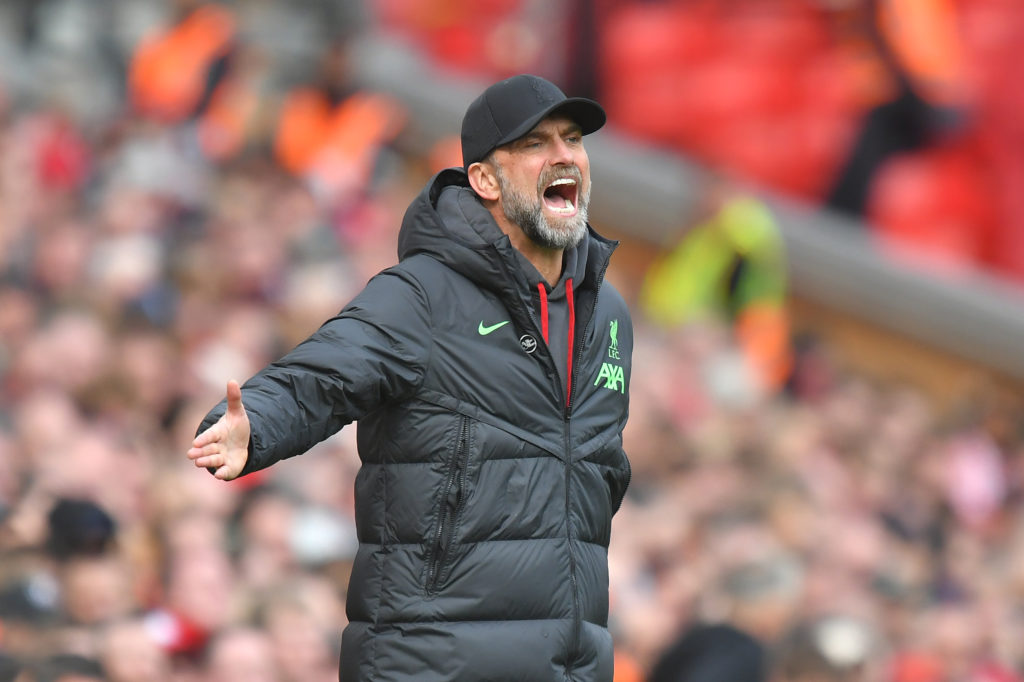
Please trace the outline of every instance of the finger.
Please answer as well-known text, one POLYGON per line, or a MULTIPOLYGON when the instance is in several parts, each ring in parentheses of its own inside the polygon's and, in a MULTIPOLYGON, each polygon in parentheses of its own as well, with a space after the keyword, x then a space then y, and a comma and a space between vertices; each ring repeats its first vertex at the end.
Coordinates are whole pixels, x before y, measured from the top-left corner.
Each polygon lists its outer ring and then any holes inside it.
POLYGON ((198 435, 193 441, 192 448, 201 448, 212 443, 217 443, 223 440, 223 430, 220 426, 220 422, 217 423, 198 435))
POLYGON ((220 480, 230 480, 234 478, 229 469, 225 464, 225 466, 218 467, 214 473, 214 477, 220 480))
POLYGON ((199 457, 194 460, 194 465, 198 468, 210 468, 215 469, 224 466, 225 460, 223 456, 219 454, 208 455, 199 457))
POLYGON ((227 398, 227 411, 233 413, 239 413, 244 411, 240 387, 237 381, 232 379, 227 384, 226 392, 227 398))
POLYGON ((188 458, 192 459, 196 459, 200 457, 213 455, 216 454, 220 454, 222 450, 220 443, 214 443, 201 447, 192 447, 187 453, 188 458))

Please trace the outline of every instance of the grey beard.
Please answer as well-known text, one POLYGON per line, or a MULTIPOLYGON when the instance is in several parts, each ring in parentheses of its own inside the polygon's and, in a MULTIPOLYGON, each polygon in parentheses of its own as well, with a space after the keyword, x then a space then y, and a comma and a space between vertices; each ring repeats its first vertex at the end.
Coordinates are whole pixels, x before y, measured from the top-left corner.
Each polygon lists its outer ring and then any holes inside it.
MULTIPOLYGON (((558 221, 561 225, 556 227, 550 223, 544 214, 540 199, 522 194, 512 188, 503 173, 500 165, 495 164, 496 172, 502 197, 503 211, 506 218, 511 222, 519 226, 530 240, 539 246, 550 249, 563 250, 575 247, 582 239, 586 233, 590 192, 590 185, 582 190, 578 198, 579 203, 576 216, 558 221)), ((547 186, 543 181, 540 186, 547 186)))

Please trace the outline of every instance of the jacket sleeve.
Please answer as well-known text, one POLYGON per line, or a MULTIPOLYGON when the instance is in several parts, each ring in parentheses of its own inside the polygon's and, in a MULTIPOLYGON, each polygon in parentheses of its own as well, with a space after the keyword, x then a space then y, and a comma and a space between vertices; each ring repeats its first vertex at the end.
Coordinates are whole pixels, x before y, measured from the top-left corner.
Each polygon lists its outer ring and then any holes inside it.
MULTIPOLYGON (((242 398, 251 426, 249 457, 242 475, 262 469, 278 461, 302 453, 375 408, 412 393, 424 377, 432 337, 428 301, 418 281, 398 267, 379 273, 343 310, 285 356, 264 368, 242 385, 242 398)), ((197 431, 203 431, 218 420, 226 408, 223 400, 205 418, 197 431)))

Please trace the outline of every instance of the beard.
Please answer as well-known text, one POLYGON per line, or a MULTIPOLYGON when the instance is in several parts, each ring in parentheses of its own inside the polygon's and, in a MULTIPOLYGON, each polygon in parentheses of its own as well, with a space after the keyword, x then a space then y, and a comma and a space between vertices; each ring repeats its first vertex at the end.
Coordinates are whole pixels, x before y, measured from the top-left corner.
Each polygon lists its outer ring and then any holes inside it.
POLYGON ((502 198, 503 213, 510 222, 519 226, 527 237, 537 245, 548 249, 563 250, 575 247, 586 234, 591 185, 583 186, 582 178, 578 168, 573 167, 573 172, 569 173, 551 171, 542 175, 539 182, 536 194, 532 196, 517 190, 508 180, 499 164, 495 164, 496 173, 502 198), (561 177, 570 177, 576 180, 579 187, 577 213, 570 218, 555 218, 550 221, 544 213, 541 198, 544 189, 551 182, 561 177))

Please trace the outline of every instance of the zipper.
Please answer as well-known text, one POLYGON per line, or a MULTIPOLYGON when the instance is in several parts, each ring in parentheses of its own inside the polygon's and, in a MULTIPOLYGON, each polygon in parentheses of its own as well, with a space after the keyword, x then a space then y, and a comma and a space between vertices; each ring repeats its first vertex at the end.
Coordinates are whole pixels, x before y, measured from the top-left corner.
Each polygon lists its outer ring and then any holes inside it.
POLYGON ((572 673, 573 657, 579 652, 582 626, 582 622, 577 572, 577 560, 573 537, 571 521, 571 480, 572 466, 570 453, 570 423, 567 415, 565 422, 565 443, 567 455, 565 466, 565 498, 567 543, 569 556, 569 575, 573 601, 574 616, 573 621, 573 635, 571 647, 571 656, 567 657, 566 674, 572 673))
MULTIPOLYGON (((585 342, 589 335, 594 319, 601 287, 610 261, 606 260, 598 274, 596 289, 594 295, 594 304, 581 337, 583 341, 575 354, 575 359, 571 365, 572 369, 569 373, 569 389, 564 412, 564 419, 568 422, 571 413, 571 409, 576 396, 576 378, 582 359, 585 342)), ((567 455, 569 451, 568 429, 566 435, 566 443, 567 455)), ((570 354, 575 350, 570 347, 570 354)))
POLYGON ((431 548, 431 554, 427 563, 426 587, 427 593, 434 593, 440 581, 440 575, 451 546, 456 522, 465 502, 465 485, 467 473, 469 449, 468 445, 470 424, 468 416, 461 416, 459 434, 455 450, 449 463, 449 471, 442 494, 438 520, 431 548))
MULTIPOLYGON (((571 485, 572 465, 570 432, 571 428, 571 410, 577 391, 573 390, 576 384, 576 376, 582 360, 583 350, 594 320, 600 290, 609 262, 607 258, 598 274, 593 307, 587 321, 579 348, 575 353, 575 360, 570 366, 566 400, 564 404, 564 415, 565 477, 565 495, 566 533, 570 567, 569 577, 573 600, 574 616, 574 625, 571 649, 572 654, 568 659, 565 672, 567 677, 571 675, 573 667, 573 657, 579 653, 582 634, 582 620, 577 573, 577 559, 571 524, 571 485)), ((568 356, 572 359, 574 349, 570 347, 568 356)))

